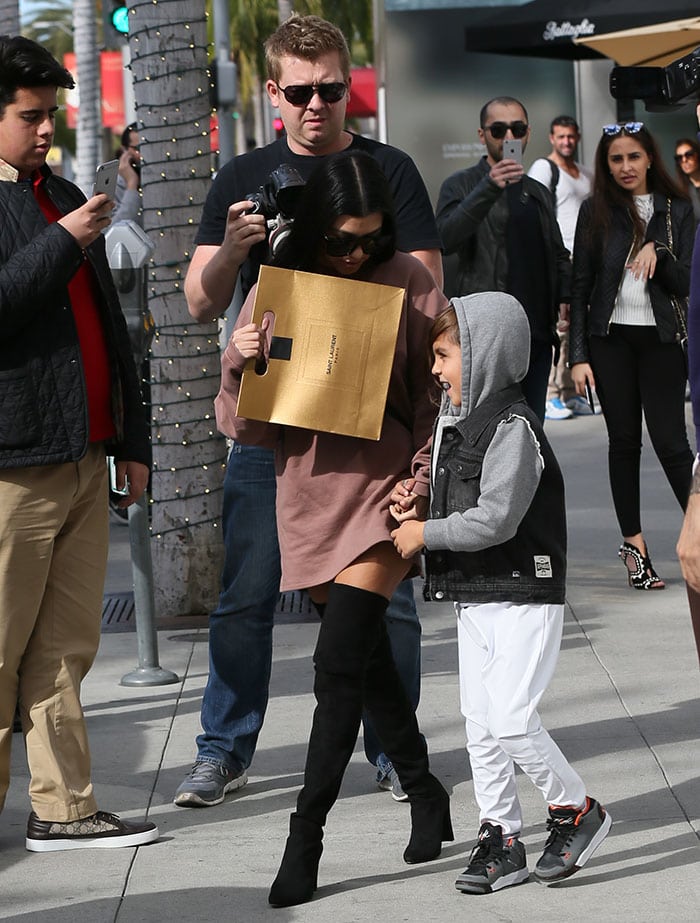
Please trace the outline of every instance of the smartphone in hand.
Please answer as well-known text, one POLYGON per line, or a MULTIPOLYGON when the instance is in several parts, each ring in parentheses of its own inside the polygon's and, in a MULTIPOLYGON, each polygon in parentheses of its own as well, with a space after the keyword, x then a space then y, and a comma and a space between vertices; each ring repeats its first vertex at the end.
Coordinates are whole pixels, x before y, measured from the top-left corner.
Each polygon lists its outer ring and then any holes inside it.
POLYGON ((128 496, 130 491, 128 479, 125 479, 124 487, 120 488, 117 485, 117 480, 116 465, 114 457, 108 455, 107 461, 109 472, 109 489, 111 493, 121 497, 128 496))
POLYGON ((522 165, 522 139, 514 139, 508 140, 504 139, 503 144, 503 159, 507 159, 512 160, 522 165))
POLYGON ((101 193, 107 194, 113 200, 115 200, 115 196, 119 165, 119 160, 116 159, 100 164, 97 169, 93 191, 94 196, 101 193))
POLYGON ((592 413, 595 414, 596 410, 592 391, 591 387, 587 379, 585 386, 586 394, 586 398, 589 405, 592 413))

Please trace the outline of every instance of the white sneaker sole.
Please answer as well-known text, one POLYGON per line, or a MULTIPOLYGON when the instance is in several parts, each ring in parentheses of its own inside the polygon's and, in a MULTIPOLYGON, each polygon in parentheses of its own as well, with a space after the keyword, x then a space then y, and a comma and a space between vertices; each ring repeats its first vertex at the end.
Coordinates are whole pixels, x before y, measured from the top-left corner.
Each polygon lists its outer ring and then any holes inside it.
POLYGON ((140 846, 156 841, 159 837, 159 831, 156 826, 154 829, 128 835, 124 835, 85 837, 68 837, 61 839, 40 839, 26 838, 25 844, 27 851, 42 852, 61 851, 88 848, 120 848, 140 846))
POLYGON ((542 877, 535 868, 535 876, 539 882, 546 885, 555 884, 568 878, 584 867, 591 857, 607 836, 610 830, 612 823, 612 819, 607 809, 601 825, 589 844, 582 852, 579 856, 576 863, 570 868, 561 873, 555 878, 542 877))
POLYGON ((232 780, 224 786, 221 796, 214 800, 205 800, 195 792, 184 792, 175 796, 173 801, 175 805, 189 807, 208 807, 217 805, 223 802, 226 794, 238 790, 248 783, 247 773, 244 771, 241 775, 232 780))

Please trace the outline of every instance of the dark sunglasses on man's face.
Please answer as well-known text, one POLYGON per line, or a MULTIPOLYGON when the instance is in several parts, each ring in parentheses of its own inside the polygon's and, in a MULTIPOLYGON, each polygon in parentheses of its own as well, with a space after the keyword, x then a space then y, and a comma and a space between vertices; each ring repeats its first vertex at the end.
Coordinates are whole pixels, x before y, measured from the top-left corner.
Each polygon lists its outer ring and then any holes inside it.
POLYGON ((308 104, 316 92, 324 103, 335 103, 340 101, 345 95, 347 91, 347 84, 339 82, 330 82, 310 85, 290 85, 284 88, 277 84, 278 89, 282 92, 285 98, 291 105, 299 107, 308 105, 308 104))
POLYGON ((381 230, 364 236, 346 235, 339 237, 324 235, 325 246, 327 255, 334 257, 342 257, 350 255, 359 245, 365 254, 371 256, 377 254, 389 244, 390 237, 381 230))
POLYGON ((496 121, 487 126, 482 129, 489 132, 494 139, 499 140, 504 139, 508 130, 510 130, 514 138, 521 139, 525 137, 529 128, 528 124, 522 121, 517 121, 510 123, 496 121))

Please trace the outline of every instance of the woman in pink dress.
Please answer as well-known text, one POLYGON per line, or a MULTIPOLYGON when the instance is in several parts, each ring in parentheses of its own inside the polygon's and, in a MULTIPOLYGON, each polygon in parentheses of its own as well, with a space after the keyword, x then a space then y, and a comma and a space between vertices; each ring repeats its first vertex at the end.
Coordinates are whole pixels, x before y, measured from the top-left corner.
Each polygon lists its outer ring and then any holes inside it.
POLYGON ((438 858, 443 840, 453 839, 447 791, 429 771, 427 748, 395 668, 383 618, 389 600, 401 580, 418 572, 418 560, 403 561, 392 544, 389 497, 397 478, 416 478, 416 492, 428 493, 427 457, 412 469, 412 458, 428 439, 435 415, 427 353, 428 333, 433 319, 447 304, 428 270, 415 258, 396 251, 393 208, 387 181, 373 157, 357 151, 328 156, 315 170, 301 195, 292 230, 273 262, 278 266, 402 287, 405 293, 380 440, 375 441, 241 419, 235 415, 241 374, 248 358, 264 359, 267 343, 266 328, 250 323, 255 289, 246 301, 222 360, 222 385, 216 403, 218 429, 239 441, 275 447, 278 489, 277 514, 282 564, 282 590, 306 588, 323 617, 314 656, 316 703, 304 775, 282 862, 268 899, 275 906, 290 906, 309 900, 315 894, 325 819, 336 798, 357 738, 363 709, 367 710, 411 804, 412 832, 403 857, 409 864, 438 858))

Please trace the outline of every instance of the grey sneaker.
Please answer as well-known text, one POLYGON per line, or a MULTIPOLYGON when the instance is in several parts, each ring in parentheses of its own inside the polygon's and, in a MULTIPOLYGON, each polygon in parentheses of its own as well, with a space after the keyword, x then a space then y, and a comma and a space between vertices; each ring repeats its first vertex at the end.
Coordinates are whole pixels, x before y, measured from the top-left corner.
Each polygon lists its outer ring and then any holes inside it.
POLYGON ((143 845, 158 840, 159 834, 157 826, 150 821, 139 823, 123 821, 116 815, 104 812, 98 812, 86 818, 70 822, 41 821, 33 811, 29 816, 25 845, 27 850, 37 852, 45 852, 93 847, 104 848, 131 847, 143 845))
POLYGON ((480 894, 491 893, 509 886, 515 885, 525 882, 529 876, 526 861, 525 848, 517 835, 508 835, 504 840, 501 827, 484 822, 479 831, 477 844, 472 850, 468 867, 459 875, 455 883, 456 889, 463 892, 480 894))
POLYGON ((234 773, 222 764, 205 761, 196 761, 191 770, 176 791, 173 803, 180 806, 197 807, 213 806, 223 802, 226 793, 237 790, 245 785, 248 780, 247 773, 244 769, 234 773))
POLYGON ((390 791, 393 799, 398 802, 406 802, 409 800, 407 795, 402 788, 396 771, 391 763, 388 763, 388 768, 378 768, 376 779, 378 786, 381 790, 390 791))
POLYGON ((544 851, 537 863, 534 872, 537 879, 548 884, 568 877, 582 868, 608 834, 612 823, 611 817, 597 801, 587 797, 585 810, 581 811, 575 808, 550 806, 547 828, 550 832, 544 851))

